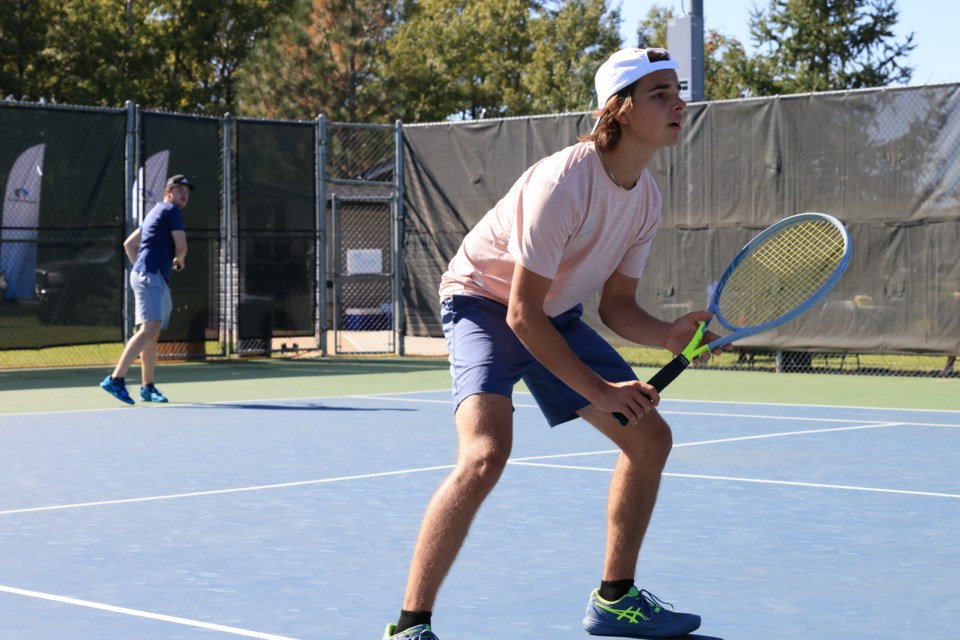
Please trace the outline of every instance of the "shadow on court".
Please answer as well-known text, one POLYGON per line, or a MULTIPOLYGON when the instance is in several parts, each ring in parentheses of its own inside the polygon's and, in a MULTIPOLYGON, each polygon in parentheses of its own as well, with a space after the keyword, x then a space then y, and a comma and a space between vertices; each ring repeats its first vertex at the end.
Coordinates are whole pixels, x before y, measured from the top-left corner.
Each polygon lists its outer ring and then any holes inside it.
MULTIPOLYGON (((346 359, 329 357, 306 360, 262 359, 207 361, 192 363, 158 363, 158 374, 165 383, 190 383, 294 378, 336 376, 368 376, 372 374, 399 374, 425 372, 447 372, 449 366, 445 359, 346 359)), ((0 388, 12 391, 42 388, 72 388, 95 387, 110 370, 110 366, 95 367, 0 371, 0 388)), ((138 381, 140 373, 139 365, 134 365, 126 376, 129 381, 138 381)))

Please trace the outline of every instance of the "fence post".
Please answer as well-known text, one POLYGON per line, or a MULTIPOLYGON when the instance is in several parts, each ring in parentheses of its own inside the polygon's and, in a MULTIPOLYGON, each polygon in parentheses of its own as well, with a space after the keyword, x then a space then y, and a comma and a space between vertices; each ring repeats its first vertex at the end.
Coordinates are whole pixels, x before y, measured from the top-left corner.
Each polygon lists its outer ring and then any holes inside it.
POLYGON ((404 184, 403 161, 403 125, 402 120, 398 119, 395 124, 394 140, 395 150, 394 154, 395 160, 394 180, 395 184, 395 193, 394 252, 394 306, 393 311, 395 342, 399 356, 405 356, 405 329, 403 295, 403 266, 404 230, 404 184))
MULTIPOLYGON (((139 163, 138 155, 139 151, 139 106, 129 100, 125 102, 126 110, 125 155, 125 191, 124 240, 132 233, 139 221, 135 219, 135 212, 140 205, 136 198, 142 203, 142 195, 143 185, 137 178, 139 163)), ((133 310, 133 297, 129 283, 130 267, 124 251, 122 262, 124 266, 123 273, 123 343, 125 344, 133 332, 134 323, 133 310)))
POLYGON ((238 298, 236 290, 237 282, 237 271, 234 262, 236 253, 234 246, 232 185, 233 185, 233 156, 232 152, 233 118, 228 112, 223 118, 222 181, 223 224, 221 233, 223 238, 221 287, 224 297, 221 314, 222 329, 220 333, 223 342, 222 351, 228 358, 237 353, 236 342, 237 302, 238 298))
POLYGON ((317 148, 316 155, 317 159, 316 168, 316 254, 317 266, 316 279, 318 308, 316 333, 318 338, 318 344, 322 357, 327 355, 328 308, 327 293, 327 244, 328 240, 327 227, 327 172, 329 147, 328 130, 328 122, 324 114, 317 117, 316 132, 317 148))

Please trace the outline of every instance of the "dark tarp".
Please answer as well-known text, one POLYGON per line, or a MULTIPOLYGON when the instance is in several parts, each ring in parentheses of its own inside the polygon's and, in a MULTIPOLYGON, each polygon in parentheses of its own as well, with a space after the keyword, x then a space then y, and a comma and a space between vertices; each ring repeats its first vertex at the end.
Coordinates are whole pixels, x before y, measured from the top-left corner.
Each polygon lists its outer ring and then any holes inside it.
MULTIPOLYGON (((776 331, 753 337, 745 345, 782 349, 937 352, 957 353, 960 344, 960 84, 801 95, 692 104, 686 110, 681 144, 660 152, 649 167, 665 197, 662 221, 637 298, 648 311, 667 320, 706 306, 706 290, 741 246, 760 230, 780 218, 809 210, 835 215, 849 227, 854 251, 850 269, 833 292, 803 317, 776 331)), ((440 277, 463 237, 533 162, 570 144, 593 127, 590 114, 563 115, 405 127, 405 275, 409 334, 440 336, 437 295, 440 277)), ((598 323, 595 299, 586 301, 587 319, 610 339, 617 340, 598 323)))

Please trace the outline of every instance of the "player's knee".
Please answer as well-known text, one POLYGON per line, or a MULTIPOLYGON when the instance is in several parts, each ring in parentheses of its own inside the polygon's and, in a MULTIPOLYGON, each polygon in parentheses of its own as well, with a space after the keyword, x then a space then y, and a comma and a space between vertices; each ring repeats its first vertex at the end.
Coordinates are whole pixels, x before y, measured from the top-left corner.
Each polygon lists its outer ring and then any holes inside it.
POLYGON ((161 323, 157 321, 147 321, 142 324, 141 330, 142 334, 148 339, 152 339, 158 337, 161 331, 161 323))
POLYGON ((469 479, 469 481, 483 490, 488 491, 492 489, 500 478, 509 458, 509 452, 503 452, 495 450, 485 450, 463 458, 460 465, 463 472, 469 479))
POLYGON ((623 449, 625 454, 632 459, 647 465, 664 466, 670 454, 673 445, 672 432, 669 427, 657 414, 647 417, 648 424, 638 425, 637 433, 638 437, 631 439, 623 449))
POLYGON ((662 428, 655 433, 652 440, 653 454, 656 459, 664 466, 672 450, 673 443, 672 432, 668 425, 664 423, 662 428))

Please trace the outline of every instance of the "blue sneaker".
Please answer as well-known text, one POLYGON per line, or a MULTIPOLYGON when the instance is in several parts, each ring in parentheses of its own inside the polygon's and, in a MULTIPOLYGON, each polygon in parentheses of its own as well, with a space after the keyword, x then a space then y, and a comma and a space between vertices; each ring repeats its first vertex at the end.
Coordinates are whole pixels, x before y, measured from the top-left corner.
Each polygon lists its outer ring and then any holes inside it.
POLYGON ((431 630, 430 625, 424 624, 410 628, 398 634, 394 633, 396 628, 396 624, 388 624, 382 640, 440 640, 431 630))
POLYGON ((167 403, 168 399, 152 384, 140 387, 140 397, 143 402, 167 403))
POLYGON ((100 387, 124 403, 131 405, 135 404, 135 402, 130 396, 125 386, 125 382, 122 378, 114 380, 109 374, 100 384, 100 387))
POLYGON ((674 612, 671 605, 661 601, 648 591, 631 587, 630 592, 615 602, 609 602, 600 597, 598 588, 591 594, 583 624, 586 631, 592 635, 640 638, 671 638, 688 634, 699 628, 701 621, 700 616, 674 612))

